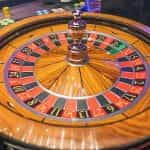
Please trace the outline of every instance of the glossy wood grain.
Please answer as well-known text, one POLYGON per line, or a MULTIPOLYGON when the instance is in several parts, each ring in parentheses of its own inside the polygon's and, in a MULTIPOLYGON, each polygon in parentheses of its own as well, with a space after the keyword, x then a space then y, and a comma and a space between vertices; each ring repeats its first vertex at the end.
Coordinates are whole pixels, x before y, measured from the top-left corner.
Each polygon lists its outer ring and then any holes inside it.
POLYGON ((128 144, 132 142, 136 142, 136 141, 145 137, 145 136, 149 136, 150 132, 150 129, 148 125, 150 123, 149 114, 150 116, 149 111, 145 111, 145 112, 139 115, 121 122, 99 127, 81 128, 66 128, 47 125, 42 124, 27 120, 23 118, 19 117, 6 109, 4 107, 0 107, 0 112, 6 114, 4 115, 8 117, 1 116, 1 121, 0 119, 1 127, 1 133, 6 133, 4 134, 11 136, 9 137, 14 137, 18 140, 24 141, 26 143, 31 143, 39 146, 43 146, 48 148, 52 148, 71 149, 71 147, 73 147, 72 149, 87 149, 106 148, 118 145, 124 144, 128 144), (147 121, 144 120, 146 119, 147 121))
POLYGON ((115 82, 119 76, 120 74, 119 68, 112 63, 109 63, 115 61, 115 56, 113 55, 108 54, 102 50, 89 50, 89 61, 87 65, 78 67, 69 65, 66 60, 66 55, 62 52, 63 48, 62 45, 61 47, 53 50, 53 49, 45 55, 40 58, 37 62, 34 71, 35 69, 35 75, 37 80, 46 88, 52 92, 57 93, 55 94, 71 97, 82 97, 96 95, 111 87, 115 82))

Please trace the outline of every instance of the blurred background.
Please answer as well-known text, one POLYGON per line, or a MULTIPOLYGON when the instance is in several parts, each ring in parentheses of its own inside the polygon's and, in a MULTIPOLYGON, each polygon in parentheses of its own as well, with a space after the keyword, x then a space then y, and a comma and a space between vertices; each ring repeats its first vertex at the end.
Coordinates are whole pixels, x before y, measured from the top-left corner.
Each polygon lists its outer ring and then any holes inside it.
POLYGON ((136 20, 140 22, 143 22, 145 24, 150 25, 150 0, 102 0, 102 9, 101 11, 105 13, 108 13, 117 15, 126 17, 136 20))
MULTIPOLYGON (((36 13, 37 11, 46 10, 45 12, 47 13, 54 11, 72 10, 75 8, 79 7, 83 7, 87 2, 96 1, 96 0, 0 0, 0 6, 1 10, 4 8, 2 7, 9 7, 10 11, 11 11, 12 17, 13 19, 18 20, 25 17, 36 15, 36 14, 40 15, 42 13, 36 13), (28 9, 29 11, 26 10, 28 9)), ((130 18, 143 23, 150 26, 150 0, 97 0, 98 1, 100 5, 100 9, 99 13, 105 13, 112 14, 125 17, 130 18)), ((2 11, 0 13, 0 17, 2 18, 3 16, 2 11)))

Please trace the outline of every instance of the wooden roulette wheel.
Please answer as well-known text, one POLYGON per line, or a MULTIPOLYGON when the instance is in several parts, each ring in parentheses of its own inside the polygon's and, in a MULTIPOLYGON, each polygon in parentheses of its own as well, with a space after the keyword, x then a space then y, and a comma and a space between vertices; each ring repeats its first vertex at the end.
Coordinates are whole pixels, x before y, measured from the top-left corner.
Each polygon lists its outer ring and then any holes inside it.
POLYGON ((76 63, 82 57, 78 57, 76 53, 70 53, 69 59, 75 58, 75 63, 69 62, 66 58, 68 54, 68 46, 74 42, 71 32, 68 29, 68 21, 72 19, 72 13, 64 13, 60 14, 52 14, 28 18, 11 25, 0 30, 0 47, 0 90, 0 130, 1 136, 5 137, 19 145, 24 145, 24 147, 34 147, 41 149, 103 149, 133 147, 140 147, 148 146, 149 143, 142 145, 144 141, 148 141, 150 133, 150 97, 149 99, 150 91, 150 73, 149 69, 150 57, 150 28, 134 21, 119 17, 103 14, 84 13, 82 17, 87 23, 85 32, 80 41, 87 48, 86 53, 89 60, 84 63, 76 63))

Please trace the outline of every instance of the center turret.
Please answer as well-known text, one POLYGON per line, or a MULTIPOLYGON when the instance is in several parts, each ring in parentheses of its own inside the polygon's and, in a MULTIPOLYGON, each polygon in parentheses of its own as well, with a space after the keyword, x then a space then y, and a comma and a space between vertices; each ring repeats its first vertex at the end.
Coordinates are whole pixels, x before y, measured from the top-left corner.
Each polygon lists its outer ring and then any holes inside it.
POLYGON ((83 45, 82 39, 86 32, 86 22, 81 18, 81 14, 80 10, 77 10, 73 12, 73 16, 74 16, 73 20, 71 20, 68 24, 69 31, 73 40, 73 43, 69 44, 68 48, 67 61, 72 65, 82 65, 87 63, 89 59, 87 49, 87 47, 84 43, 83 45))

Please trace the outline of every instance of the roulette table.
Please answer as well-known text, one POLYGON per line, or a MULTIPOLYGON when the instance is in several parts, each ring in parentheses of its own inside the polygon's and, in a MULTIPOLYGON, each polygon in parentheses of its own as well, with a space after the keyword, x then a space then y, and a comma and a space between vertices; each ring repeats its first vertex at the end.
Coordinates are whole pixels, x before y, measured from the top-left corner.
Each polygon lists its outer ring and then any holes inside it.
POLYGON ((105 14, 87 13, 82 14, 79 24, 73 24, 70 20, 74 19, 72 14, 68 12, 60 13, 62 14, 57 13, 27 18, 1 29, 0 36, 0 112, 0 132, 2 136, 17 144, 38 149, 116 149, 129 148, 133 147, 137 148, 149 146, 150 125, 150 87, 150 28, 137 22, 124 18, 105 14), (74 43, 74 37, 79 38, 80 43, 74 43), (79 25, 80 29, 70 32, 79 25))

